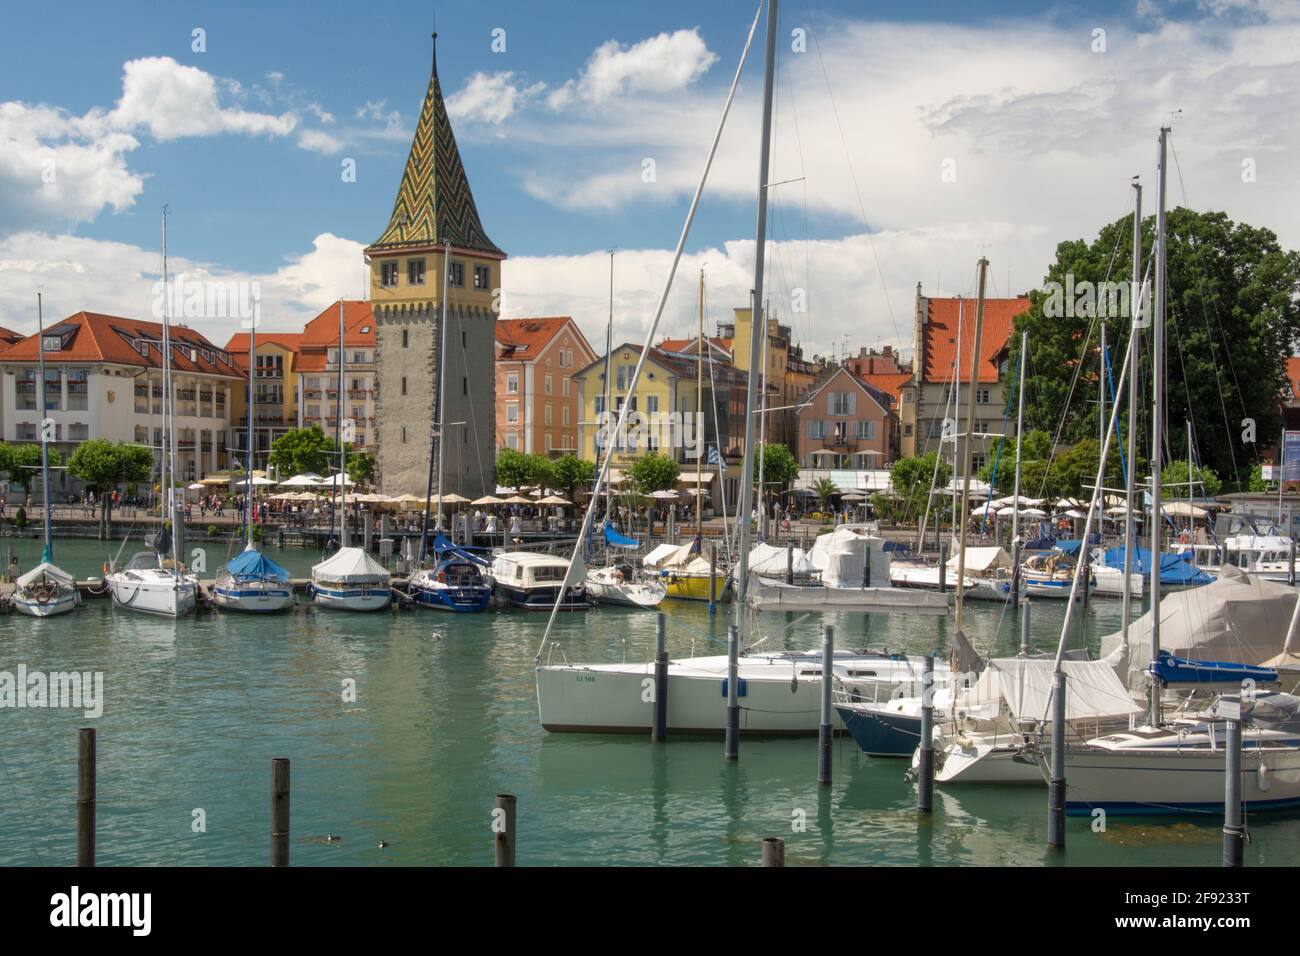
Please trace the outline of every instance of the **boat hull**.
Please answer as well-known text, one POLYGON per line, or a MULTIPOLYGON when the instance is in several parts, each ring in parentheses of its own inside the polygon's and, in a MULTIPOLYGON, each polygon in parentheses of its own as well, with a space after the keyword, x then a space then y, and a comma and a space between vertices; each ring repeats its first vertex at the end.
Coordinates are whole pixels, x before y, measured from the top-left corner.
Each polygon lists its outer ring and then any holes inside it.
POLYGON ((714 586, 711 592, 709 575, 698 575, 682 574, 669 571, 660 571, 660 579, 666 588, 666 599, 710 602, 712 592, 714 601, 729 601, 731 597, 728 576, 720 572, 714 575, 714 586))
MULTIPOLYGON (((529 588, 522 588, 504 584, 498 581, 495 587, 496 594, 501 603, 508 606, 526 610, 549 612, 555 605, 560 590, 559 586, 541 586, 529 588)), ((560 604, 560 611, 581 611, 591 609, 584 586, 572 586, 567 589, 564 599, 560 604)))
POLYGON ((233 582, 226 584, 219 583, 214 586, 212 594, 214 602, 222 609, 250 613, 275 613, 284 611, 293 607, 295 602, 293 590, 287 583, 275 582, 233 582))
POLYGON ((492 596, 492 589, 488 587, 462 587, 412 586, 411 595, 416 607, 458 613, 478 613, 488 610, 492 596))
MULTIPOLYGON (((543 728, 551 732, 648 733, 651 727, 654 665, 648 662, 616 665, 541 665, 536 670, 539 714, 543 728)), ((797 655, 757 655, 740 658, 738 690, 741 734, 751 735, 817 734, 819 727, 821 690, 819 653, 797 655)), ((727 676, 727 657, 719 656, 668 662, 668 730, 673 733, 719 735, 725 731, 727 676)), ((836 673, 843 673, 847 691, 868 699, 888 697, 899 684, 913 685, 921 680, 922 663, 910 657, 835 655, 836 673)), ((844 730, 839 715, 831 714, 835 729, 844 730)))
POLYGON ((374 586, 349 588, 345 589, 326 587, 313 583, 312 587, 314 602, 321 608, 362 612, 377 611, 388 607, 392 597, 390 588, 374 586))
POLYGON ((918 749, 922 721, 919 716, 884 712, 869 708, 837 706, 835 709, 845 727, 865 754, 874 757, 909 757, 918 749))
POLYGON ((181 617, 193 612, 196 608, 198 587, 197 580, 182 578, 179 583, 141 581, 116 577, 110 579, 110 593, 115 606, 142 613, 165 617, 181 617))
POLYGON ((75 588, 67 591, 61 591, 45 602, 32 597, 26 597, 16 592, 11 599, 11 605, 16 612, 35 618, 47 618, 70 612, 76 609, 81 600, 79 592, 75 588))

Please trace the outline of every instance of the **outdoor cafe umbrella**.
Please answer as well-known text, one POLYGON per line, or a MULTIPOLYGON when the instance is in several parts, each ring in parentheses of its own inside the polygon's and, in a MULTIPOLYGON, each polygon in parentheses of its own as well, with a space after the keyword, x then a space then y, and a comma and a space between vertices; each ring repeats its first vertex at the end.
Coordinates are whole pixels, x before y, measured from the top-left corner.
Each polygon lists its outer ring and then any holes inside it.
POLYGON ((504 499, 491 495, 486 495, 471 502, 474 506, 498 505, 504 503, 504 499))
POLYGON ((314 487, 323 483, 320 477, 312 473, 306 473, 294 476, 279 483, 281 487, 314 487))
POLYGON ((523 497, 516 494, 503 500, 502 504, 531 505, 535 503, 531 500, 523 497))
POLYGON ((572 503, 565 499, 556 495, 549 495, 536 503, 543 505, 564 506, 570 506, 572 503))

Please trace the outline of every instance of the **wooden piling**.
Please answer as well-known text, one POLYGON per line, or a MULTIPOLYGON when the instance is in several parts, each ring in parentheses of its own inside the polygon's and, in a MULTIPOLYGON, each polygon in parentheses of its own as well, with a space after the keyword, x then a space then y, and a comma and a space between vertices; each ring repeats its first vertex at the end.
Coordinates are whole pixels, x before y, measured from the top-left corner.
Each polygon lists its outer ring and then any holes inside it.
POLYGON ((81 728, 79 733, 77 815, 77 866, 82 867, 95 867, 96 839, 96 768, 97 760, 96 731, 92 728, 81 728))
POLYGON ((495 806, 493 823, 495 854, 495 867, 514 867, 516 863, 516 796, 508 794, 498 794, 495 799, 495 806))
POLYGON ((667 737, 668 679, 668 664, 669 660, 666 645, 666 619, 663 613, 658 612, 656 622, 656 648, 654 670, 654 697, 651 741, 665 741, 667 737))
POLYGON ((286 758, 273 758, 271 780, 271 801, 270 866, 275 867, 287 867, 289 863, 290 813, 290 760, 286 758))
POLYGON ((775 837, 767 837, 762 840, 762 867, 784 867, 784 839, 775 837))

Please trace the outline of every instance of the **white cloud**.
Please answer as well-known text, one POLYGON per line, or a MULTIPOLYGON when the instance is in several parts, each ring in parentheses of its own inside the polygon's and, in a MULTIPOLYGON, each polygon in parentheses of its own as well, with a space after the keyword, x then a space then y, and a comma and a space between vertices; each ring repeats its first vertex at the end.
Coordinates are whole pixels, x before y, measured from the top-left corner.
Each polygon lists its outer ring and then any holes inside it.
MULTIPOLYGON (((129 244, 27 231, 0 240, 0 324, 19 331, 34 332, 36 292, 43 292, 46 323, 84 310, 142 318, 152 318, 153 286, 161 273, 161 253, 129 244)), ((265 329, 295 331, 338 297, 357 298, 364 296, 366 274, 362 254, 363 244, 325 233, 315 237, 310 250, 293 256, 276 271, 265 274, 236 272, 185 257, 173 249, 168 263, 173 277, 188 286, 208 280, 257 282, 260 286, 262 319, 265 329)), ((239 329, 239 318, 199 318, 185 321, 220 346, 239 329)))
POLYGON ((578 78, 565 84, 550 97, 550 105, 557 108, 569 105, 575 96, 594 104, 628 94, 668 94, 685 89, 706 72, 718 58, 707 46, 697 28, 658 34, 627 47, 612 39, 595 49, 578 78))
POLYGON ((319 103, 312 102, 308 104, 306 108, 316 116, 318 120, 324 124, 335 124, 335 116, 322 108, 319 103))
POLYGON ((196 68, 180 64, 169 57, 148 57, 126 62, 124 66, 123 92, 115 108, 106 118, 112 126, 126 130, 145 126, 156 140, 165 141, 188 136, 203 136, 227 133, 280 136, 291 134, 297 125, 297 118, 292 112, 276 116, 220 106, 214 76, 196 68))
POLYGON ((513 70, 488 74, 480 71, 474 73, 461 89, 446 99, 446 105, 450 118, 455 122, 477 122, 498 125, 513 114, 517 108, 545 90, 545 83, 526 84, 515 82, 513 70))
POLYGON ((335 154, 342 150, 345 145, 344 141, 322 130, 305 129, 300 132, 297 142, 298 146, 306 150, 331 155, 335 154))

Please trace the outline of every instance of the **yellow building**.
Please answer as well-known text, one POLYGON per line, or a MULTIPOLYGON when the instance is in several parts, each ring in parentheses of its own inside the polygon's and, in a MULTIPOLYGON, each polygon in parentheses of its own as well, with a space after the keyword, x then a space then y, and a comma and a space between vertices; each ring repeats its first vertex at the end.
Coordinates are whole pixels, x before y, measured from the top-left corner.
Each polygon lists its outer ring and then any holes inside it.
MULTIPOLYGON (((801 347, 793 344, 791 327, 780 323, 776 318, 770 316, 767 320, 766 371, 769 393, 769 408, 780 408, 767 417, 767 438, 769 443, 783 443, 793 451, 797 443, 795 406, 808 395, 818 375, 818 367, 804 359, 801 347)), ((749 367, 752 330, 752 309, 736 307, 732 324, 723 323, 719 329, 719 336, 730 341, 732 361, 738 370, 747 371, 749 367)))
MULTIPOLYGON (((258 333, 255 344, 255 363, 254 468, 265 468, 272 442, 286 432, 301 425, 300 406, 300 378, 298 361, 301 333, 258 333)), ((248 404, 247 383, 243 382, 232 388, 230 409, 232 433, 230 452, 234 458, 243 461, 247 444, 248 404)), ((242 332, 233 336, 225 347, 236 367, 247 374, 249 366, 249 334, 242 332)))
MULTIPOLYGON (((681 357, 652 348, 634 395, 629 395, 628 389, 641 353, 641 346, 628 343, 614 349, 609 360, 610 389, 605 384, 606 360, 603 355, 571 376, 578 383, 581 412, 579 427, 579 455, 590 460, 602 460, 609 447, 605 444, 606 428, 612 428, 625 403, 632 405, 628 414, 637 413, 638 419, 629 418, 628 438, 614 445, 614 465, 628 464, 648 453, 661 451, 682 462, 687 460, 681 439, 665 432, 663 426, 670 414, 682 415, 699 411, 694 364, 681 357), (608 406, 609 416, 601 418, 608 406)), ((707 409, 712 393, 706 379, 703 408, 707 409)), ((706 428, 711 436, 713 431, 706 415, 706 428)))

